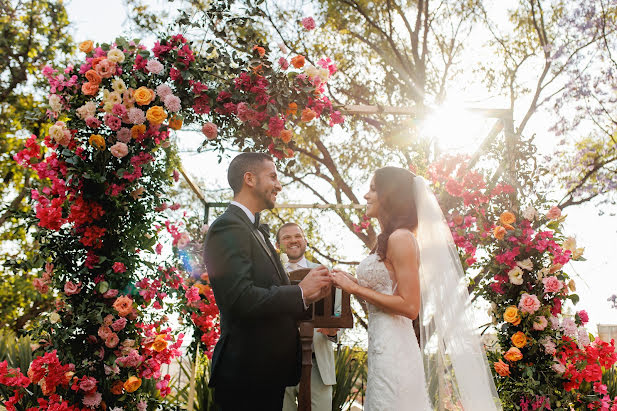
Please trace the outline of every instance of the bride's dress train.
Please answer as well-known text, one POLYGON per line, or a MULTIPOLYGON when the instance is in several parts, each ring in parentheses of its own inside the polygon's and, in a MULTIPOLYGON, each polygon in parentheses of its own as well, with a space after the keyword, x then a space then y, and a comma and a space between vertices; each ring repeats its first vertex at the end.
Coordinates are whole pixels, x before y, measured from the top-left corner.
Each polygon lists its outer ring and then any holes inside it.
MULTIPOLYGON (((413 323, 409 318, 384 312, 379 308, 368 303, 368 377, 364 411, 432 411, 427 393, 422 355, 413 328, 413 323)), ((384 294, 392 295, 396 291, 384 262, 379 261, 378 254, 371 254, 359 264, 356 272, 359 284, 384 294)))

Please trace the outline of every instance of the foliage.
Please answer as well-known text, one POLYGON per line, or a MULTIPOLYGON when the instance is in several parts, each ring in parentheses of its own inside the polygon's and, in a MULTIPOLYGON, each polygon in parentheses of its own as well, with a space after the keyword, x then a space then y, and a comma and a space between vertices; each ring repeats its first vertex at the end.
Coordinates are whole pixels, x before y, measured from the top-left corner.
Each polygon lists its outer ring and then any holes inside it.
POLYGON ((364 395, 364 382, 367 376, 367 362, 366 352, 353 347, 343 346, 339 346, 335 353, 335 361, 336 383, 333 387, 332 410, 341 411, 354 402, 358 397, 364 395))
MULTIPOLYGON (((214 400, 214 390, 208 386, 211 366, 209 359, 205 356, 199 356, 197 361, 197 367, 195 368, 194 407, 195 411, 213 411, 217 409, 214 400)), ((178 386, 176 392, 167 400, 172 403, 180 403, 188 405, 190 386, 190 382, 195 364, 187 365, 180 363, 180 374, 186 382, 183 386, 178 386)))

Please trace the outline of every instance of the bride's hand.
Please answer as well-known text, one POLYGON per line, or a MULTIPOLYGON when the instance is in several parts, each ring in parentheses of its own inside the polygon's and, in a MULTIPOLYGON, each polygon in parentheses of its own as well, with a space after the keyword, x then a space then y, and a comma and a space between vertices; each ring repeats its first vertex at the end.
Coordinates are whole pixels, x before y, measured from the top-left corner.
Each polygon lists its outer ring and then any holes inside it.
POLYGON ((357 279, 352 276, 348 273, 337 269, 331 271, 334 283, 337 287, 342 289, 347 292, 352 293, 354 289, 357 285, 357 279))

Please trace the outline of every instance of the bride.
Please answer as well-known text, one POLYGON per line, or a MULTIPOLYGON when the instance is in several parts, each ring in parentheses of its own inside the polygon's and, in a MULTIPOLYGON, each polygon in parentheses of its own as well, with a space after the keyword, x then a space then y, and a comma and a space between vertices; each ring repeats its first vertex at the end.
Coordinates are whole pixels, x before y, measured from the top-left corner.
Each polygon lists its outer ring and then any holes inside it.
POLYGON ((366 216, 377 219, 381 228, 374 251, 357 267, 357 279, 342 270, 333 270, 333 278, 336 286, 368 302, 368 379, 364 411, 443 410, 489 411, 501 409, 482 343, 474 329, 464 275, 449 229, 437 202, 424 179, 402 168, 386 167, 376 171, 371 181, 369 191, 364 197, 367 201, 366 216), (419 346, 411 321, 419 316, 421 320, 421 342, 419 346))

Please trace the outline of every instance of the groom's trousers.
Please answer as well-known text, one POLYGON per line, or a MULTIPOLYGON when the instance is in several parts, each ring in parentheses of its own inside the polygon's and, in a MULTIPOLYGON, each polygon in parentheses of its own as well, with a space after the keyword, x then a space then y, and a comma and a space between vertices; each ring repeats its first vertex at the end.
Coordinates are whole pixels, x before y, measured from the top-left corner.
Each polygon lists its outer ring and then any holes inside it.
POLYGON ((221 411, 277 411, 282 410, 285 387, 275 387, 235 386, 217 385, 214 390, 214 398, 221 411))

